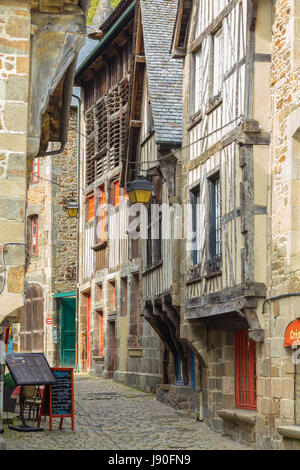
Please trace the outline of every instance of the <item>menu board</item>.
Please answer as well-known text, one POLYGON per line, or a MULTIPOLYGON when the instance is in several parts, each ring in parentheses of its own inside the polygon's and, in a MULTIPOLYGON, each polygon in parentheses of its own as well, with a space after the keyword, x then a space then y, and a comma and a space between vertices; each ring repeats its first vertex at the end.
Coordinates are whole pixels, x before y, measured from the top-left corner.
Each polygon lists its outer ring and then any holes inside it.
POLYGON ((39 428, 41 417, 44 416, 49 416, 50 420, 50 430, 52 430, 52 417, 60 417, 61 421, 60 428, 62 425, 62 418, 67 417, 72 417, 72 429, 74 429, 74 395, 73 372, 73 368, 53 368, 51 369, 56 380, 55 384, 50 386, 46 387, 43 399, 38 426, 39 428))
POLYGON ((55 377, 43 353, 12 353, 5 355, 6 364, 15 381, 17 386, 34 385, 49 385, 57 383, 55 377))

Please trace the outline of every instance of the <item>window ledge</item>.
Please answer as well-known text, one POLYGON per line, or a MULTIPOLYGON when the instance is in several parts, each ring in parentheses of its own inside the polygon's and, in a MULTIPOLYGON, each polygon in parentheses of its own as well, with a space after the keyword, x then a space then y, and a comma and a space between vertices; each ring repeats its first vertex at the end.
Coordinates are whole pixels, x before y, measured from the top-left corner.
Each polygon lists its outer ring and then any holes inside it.
POLYGON ((189 131, 200 122, 202 121, 203 117, 202 118, 202 114, 199 110, 198 112, 194 114, 194 115, 190 117, 190 124, 188 126, 188 131, 189 131))
POLYGON ((205 275, 204 278, 207 279, 218 276, 222 274, 222 271, 221 270, 217 270, 205 275))
POLYGON ((242 424, 240 423, 247 424, 253 426, 256 424, 256 415, 257 415, 256 411, 247 410, 239 409, 223 409, 218 411, 218 415, 224 420, 233 422, 237 424, 242 424))
POLYGON ((292 439, 295 439, 300 440, 300 426, 294 425, 290 425, 292 426, 280 426, 276 427, 277 432, 284 437, 292 439))
POLYGON ((161 261, 156 264, 149 267, 146 267, 143 272, 142 275, 146 275, 150 272, 163 265, 162 261, 161 261))
POLYGON ((106 248, 107 244, 107 240, 106 240, 102 242, 94 245, 92 246, 91 247, 92 250, 96 251, 106 248))
POLYGON ((214 110, 220 105, 222 104, 223 99, 217 95, 217 96, 212 99, 209 104, 206 110, 205 109, 205 114, 207 115, 209 114, 214 110))

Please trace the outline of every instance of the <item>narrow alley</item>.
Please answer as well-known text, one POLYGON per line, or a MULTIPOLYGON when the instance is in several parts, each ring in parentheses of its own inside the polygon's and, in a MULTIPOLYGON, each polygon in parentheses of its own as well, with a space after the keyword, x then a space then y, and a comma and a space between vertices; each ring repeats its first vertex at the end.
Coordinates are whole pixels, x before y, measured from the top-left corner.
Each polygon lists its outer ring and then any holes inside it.
POLYGON ((59 431, 59 419, 54 419, 53 431, 49 432, 49 419, 43 417, 41 427, 45 429, 43 433, 20 433, 11 430, 5 425, 5 438, 8 450, 155 450, 250 450, 249 448, 211 431, 208 426, 180 412, 157 401, 154 394, 142 392, 119 384, 112 381, 86 375, 77 375, 75 381, 75 431, 71 431, 70 419, 64 418, 63 429, 59 431))

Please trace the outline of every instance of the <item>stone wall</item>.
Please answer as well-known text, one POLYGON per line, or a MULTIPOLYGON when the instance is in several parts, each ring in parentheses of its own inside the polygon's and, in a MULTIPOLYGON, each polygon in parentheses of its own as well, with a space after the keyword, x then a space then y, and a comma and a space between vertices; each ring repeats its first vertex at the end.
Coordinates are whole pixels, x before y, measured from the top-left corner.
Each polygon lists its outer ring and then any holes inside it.
MULTIPOLYGON (((5 243, 25 243, 25 237, 24 223, 25 213, 26 179, 27 123, 29 98, 28 93, 30 53, 30 29, 31 23, 30 4, 28 0, 13 2, 3 0, 0 6, 0 254, 5 243)), ((25 251, 23 246, 12 245, 5 250, 5 259, 7 274, 4 290, 1 296, 1 304, 0 323, 8 315, 23 305, 25 262, 25 251)), ((1 273, 0 278, 0 289, 2 290, 5 277, 1 273)))
MULTIPOLYGON (((72 198, 72 192, 75 200, 77 196, 77 140, 76 123, 77 113, 76 109, 71 109, 68 138, 68 142, 63 152, 53 156, 40 157, 40 177, 38 183, 29 183, 27 211, 27 225, 30 226, 29 219, 32 215, 38 215, 38 256, 30 256, 26 274, 26 283, 39 285, 43 288, 44 296, 44 330, 45 336, 44 351, 51 364, 59 366, 59 340, 57 344, 53 342, 53 331, 56 327, 59 335, 60 327, 59 302, 53 298, 53 294, 61 292, 67 292, 76 290, 76 259, 77 219, 69 218, 64 204, 72 198), (46 318, 53 318, 53 326, 46 326, 46 318)), ((49 149, 59 148, 59 144, 50 144, 49 149)))
POLYGON ((273 2, 272 49, 271 76, 270 88, 271 94, 272 141, 269 170, 268 231, 271 235, 268 241, 268 297, 292 295, 272 300, 265 305, 265 339, 262 349, 262 361, 258 365, 258 393, 257 444, 258 448, 292 448, 291 439, 283 439, 277 430, 279 426, 300 424, 296 417, 297 403, 295 396, 295 380, 297 376, 292 359, 293 348, 284 348, 284 334, 289 323, 299 316, 300 298, 291 294, 300 292, 300 208, 299 191, 300 187, 299 162, 300 93, 299 89, 300 69, 300 54, 299 49, 300 31, 299 27, 300 13, 300 0, 277 0, 273 2))

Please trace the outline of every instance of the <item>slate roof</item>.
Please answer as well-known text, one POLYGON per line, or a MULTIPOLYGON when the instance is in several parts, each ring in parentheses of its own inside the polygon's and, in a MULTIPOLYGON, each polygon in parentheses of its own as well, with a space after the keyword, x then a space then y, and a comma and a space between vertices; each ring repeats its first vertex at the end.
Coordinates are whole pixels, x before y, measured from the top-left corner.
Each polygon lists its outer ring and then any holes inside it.
POLYGON ((152 109, 156 140, 156 144, 162 144, 178 146, 181 144, 182 136, 182 93, 183 71, 183 63, 182 59, 172 59, 171 54, 171 45, 176 17, 178 4, 178 0, 141 0, 141 9, 147 71, 148 75, 149 93, 152 109))

